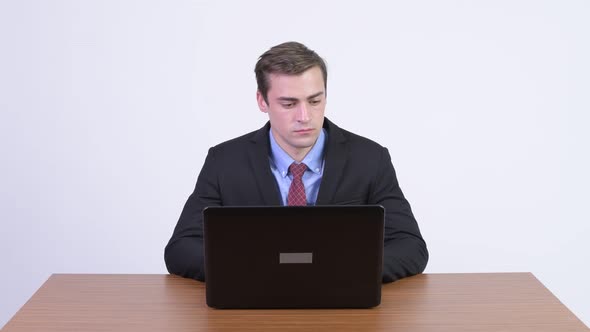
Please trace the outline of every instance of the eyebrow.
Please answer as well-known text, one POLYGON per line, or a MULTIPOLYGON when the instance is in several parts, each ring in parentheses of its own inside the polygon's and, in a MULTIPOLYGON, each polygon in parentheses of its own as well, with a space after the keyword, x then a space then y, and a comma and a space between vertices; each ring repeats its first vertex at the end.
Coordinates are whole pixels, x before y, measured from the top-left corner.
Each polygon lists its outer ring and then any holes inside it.
MULTIPOLYGON (((282 101, 288 101, 293 102, 298 101, 298 99, 293 97, 278 97, 277 100, 282 101)), ((307 100, 315 98, 320 96, 324 94, 324 93, 325 92, 321 91, 309 96, 306 98, 307 100)))

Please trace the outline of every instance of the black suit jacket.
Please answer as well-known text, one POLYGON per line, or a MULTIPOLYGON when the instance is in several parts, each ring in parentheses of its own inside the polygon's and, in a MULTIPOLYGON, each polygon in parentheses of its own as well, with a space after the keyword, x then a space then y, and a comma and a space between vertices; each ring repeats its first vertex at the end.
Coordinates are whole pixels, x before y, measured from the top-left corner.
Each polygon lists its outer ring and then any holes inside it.
MULTIPOLYGON (((379 204, 385 208, 384 257, 383 281, 388 282, 423 272, 428 260, 428 251, 410 207, 401 190, 387 149, 370 140, 341 129, 326 118, 323 125, 328 134, 324 152, 325 164, 316 205, 348 205, 379 204)), ((213 147, 209 151, 193 192, 186 203, 173 234, 165 250, 165 262, 170 273, 204 281, 202 210, 207 206, 250 206, 259 205, 278 206, 282 205, 279 189, 270 167, 269 158, 270 144, 268 135, 271 124, 267 123, 263 128, 213 147)))

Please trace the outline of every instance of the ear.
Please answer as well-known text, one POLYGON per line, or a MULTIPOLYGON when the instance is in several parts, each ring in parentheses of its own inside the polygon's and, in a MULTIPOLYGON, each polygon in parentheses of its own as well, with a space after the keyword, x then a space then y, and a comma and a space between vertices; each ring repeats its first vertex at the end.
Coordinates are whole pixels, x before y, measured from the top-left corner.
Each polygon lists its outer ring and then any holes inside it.
POLYGON ((261 92, 258 90, 257 89, 256 96, 258 106, 261 112, 267 113, 268 111, 268 105, 264 99, 261 92))

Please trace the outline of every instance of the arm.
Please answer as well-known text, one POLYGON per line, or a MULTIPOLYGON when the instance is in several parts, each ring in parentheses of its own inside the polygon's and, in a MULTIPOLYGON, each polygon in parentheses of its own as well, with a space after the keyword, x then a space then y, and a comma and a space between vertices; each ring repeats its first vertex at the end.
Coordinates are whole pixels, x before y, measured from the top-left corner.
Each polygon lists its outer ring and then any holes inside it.
POLYGON ((368 204, 379 204, 385 208, 384 253, 383 282, 391 282, 407 276, 418 274, 424 271, 429 257, 428 251, 410 207, 399 186, 391 159, 387 149, 383 148, 378 166, 378 171, 374 180, 368 204))
POLYGON ((214 153, 210 149, 202 169, 197 180, 194 192, 191 194, 186 203, 170 240, 165 249, 165 261, 169 273, 204 281, 205 276, 204 271, 203 238, 203 223, 202 210, 208 206, 212 206, 221 205, 221 201, 214 159, 214 153))

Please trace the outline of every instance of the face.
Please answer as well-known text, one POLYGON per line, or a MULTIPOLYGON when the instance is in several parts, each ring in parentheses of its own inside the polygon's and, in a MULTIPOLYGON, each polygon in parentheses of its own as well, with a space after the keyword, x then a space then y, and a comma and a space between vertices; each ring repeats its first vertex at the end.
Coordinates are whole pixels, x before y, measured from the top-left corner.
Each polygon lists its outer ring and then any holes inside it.
POLYGON ((268 105, 258 90, 257 95, 258 105, 261 111, 268 114, 274 138, 282 149, 286 152, 295 160, 300 162, 311 149, 315 143, 322 129, 324 118, 324 112, 326 104, 326 96, 322 72, 319 67, 313 67, 298 75, 270 74, 269 78, 268 105))

